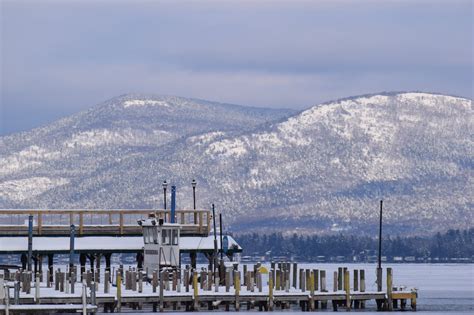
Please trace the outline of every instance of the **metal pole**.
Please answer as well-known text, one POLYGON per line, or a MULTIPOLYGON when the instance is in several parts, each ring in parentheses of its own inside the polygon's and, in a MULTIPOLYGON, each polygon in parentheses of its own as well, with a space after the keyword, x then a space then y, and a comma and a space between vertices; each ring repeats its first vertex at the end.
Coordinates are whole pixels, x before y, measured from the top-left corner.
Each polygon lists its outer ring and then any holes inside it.
POLYGON ((220 213, 219 216, 220 232, 220 245, 221 261, 223 258, 223 237, 222 232, 223 234, 222 225, 222 213, 220 213))
POLYGON ((74 254, 75 236, 75 226, 76 225, 72 224, 70 226, 70 243, 69 262, 69 271, 70 273, 73 272, 74 262, 74 254))
POLYGON ((164 210, 168 209, 167 208, 166 197, 166 187, 163 187, 164 201, 164 210))
POLYGON ((171 223, 175 223, 175 219, 176 203, 176 186, 172 186, 171 189, 171 217, 170 221, 171 223))
POLYGON ((212 214, 213 220, 214 238, 214 259, 215 261, 214 266, 214 270, 217 266, 217 237, 216 224, 215 211, 215 207, 213 203, 212 205, 212 214))
POLYGON ((195 179, 192 180, 193 196, 193 205, 194 213, 193 217, 194 221, 194 224, 197 224, 197 220, 196 203, 196 190, 195 192, 196 187, 196 183, 195 179))
POLYGON ((380 204, 379 225, 378 255, 378 259, 377 278, 377 289, 379 292, 382 291, 382 269, 381 264, 382 244, 382 224, 383 204, 383 200, 380 200, 380 204))
POLYGON ((32 250, 32 246, 33 228, 33 215, 29 215, 28 222, 28 249, 27 266, 27 270, 30 271, 31 271, 32 250))

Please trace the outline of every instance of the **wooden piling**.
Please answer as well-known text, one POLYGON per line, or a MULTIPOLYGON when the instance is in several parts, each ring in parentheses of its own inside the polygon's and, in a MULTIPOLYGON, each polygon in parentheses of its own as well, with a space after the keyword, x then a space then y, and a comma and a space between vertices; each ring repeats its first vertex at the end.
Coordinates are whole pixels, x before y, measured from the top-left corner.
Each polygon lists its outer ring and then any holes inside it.
POLYGON ((238 272, 234 272, 234 280, 235 298, 235 310, 238 311, 240 310, 240 273, 238 272))
POLYGON ((392 289, 393 287, 393 279, 392 268, 387 268, 387 278, 386 282, 387 288, 387 305, 386 307, 388 311, 392 311, 393 309, 392 289))
POLYGON ((350 288, 350 275, 348 270, 345 270, 344 273, 344 289, 346 296, 346 309, 349 310, 351 309, 351 305, 350 288))
POLYGON ((315 294, 315 273, 316 272, 312 271, 310 273, 310 294, 309 307, 310 311, 314 311, 315 309, 314 292, 315 294))
POLYGON ((193 273, 193 292, 194 306, 194 310, 197 311, 199 306, 198 297, 198 284, 197 273, 195 270, 193 273))
MULTIPOLYGON (((268 309, 269 311, 273 311, 273 290, 274 288, 273 283, 273 279, 271 276, 269 279, 269 292, 268 305, 268 309)), ((273 269, 271 269, 271 274, 274 274, 275 272, 275 270, 273 269)))

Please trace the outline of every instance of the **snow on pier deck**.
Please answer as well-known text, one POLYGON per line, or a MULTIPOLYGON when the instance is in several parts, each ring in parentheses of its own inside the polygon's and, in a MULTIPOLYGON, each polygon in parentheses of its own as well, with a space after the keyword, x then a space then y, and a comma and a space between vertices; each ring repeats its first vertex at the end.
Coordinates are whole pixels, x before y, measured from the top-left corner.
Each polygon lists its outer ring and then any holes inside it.
MULTIPOLYGON (((388 311, 399 310, 408 310, 408 300, 412 310, 416 310, 417 291, 388 287, 383 291, 365 291, 365 269, 349 270, 345 268, 338 268, 341 272, 335 272, 332 281, 332 290, 327 288, 326 270, 313 269, 299 269, 296 263, 281 263, 268 270, 259 264, 252 266, 235 264, 219 270, 209 271, 204 268, 198 270, 188 269, 154 272, 149 282, 145 278, 141 270, 120 268, 114 272, 104 271, 97 273, 89 271, 83 273, 83 282, 74 272, 70 274, 64 271, 56 270, 52 282, 48 276, 44 277, 45 281, 28 281, 32 279, 32 273, 18 271, 7 276, 8 280, 2 286, 7 288, 8 294, 0 295, 0 312, 10 306, 10 313, 27 307, 57 311, 68 308, 88 312, 93 312, 98 310, 119 312, 124 311, 185 311, 238 310, 242 308, 265 310, 291 309, 304 311, 329 308, 349 310, 369 308, 388 311), (376 302, 367 306, 368 301, 376 302), (100 280, 95 284, 93 278, 100 280)), ((391 283, 392 271, 387 267, 387 283, 391 283)), ((36 274, 36 280, 40 279, 40 275, 36 274)), ((0 286, 3 281, 0 276, 0 286)))

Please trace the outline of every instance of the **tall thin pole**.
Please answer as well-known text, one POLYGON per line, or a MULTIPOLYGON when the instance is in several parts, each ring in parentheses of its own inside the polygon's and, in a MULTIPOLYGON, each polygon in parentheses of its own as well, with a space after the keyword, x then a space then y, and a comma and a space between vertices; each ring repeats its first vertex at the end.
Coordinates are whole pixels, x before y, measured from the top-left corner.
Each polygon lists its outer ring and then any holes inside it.
POLYGON ((381 263, 382 245, 382 224, 383 206, 383 200, 380 200, 380 205, 379 224, 379 230, 378 255, 378 268, 381 268, 381 263))
POLYGON ((176 203, 176 186, 172 185, 174 186, 171 186, 171 216, 170 221, 171 223, 175 223, 175 219, 176 203))
POLYGON ((166 179, 163 183, 163 190, 164 206, 164 210, 168 209, 167 208, 166 197, 167 184, 166 179))
POLYGON ((30 271, 31 271, 32 250, 32 246, 33 228, 33 215, 29 215, 28 220, 28 249, 27 266, 27 270, 30 271))
POLYGON ((382 224, 383 204, 383 200, 380 200, 380 204, 379 225, 379 234, 378 255, 378 265, 376 277, 377 287, 378 292, 382 291, 382 276, 383 274, 381 265, 382 245, 382 224))
POLYGON ((213 221, 214 239, 214 253, 213 257, 214 263, 214 269, 216 269, 217 265, 217 236, 216 225, 215 210, 215 206, 216 205, 212 204, 212 215, 213 221))
POLYGON ((219 216, 220 232, 220 255, 221 261, 223 258, 223 236, 222 232, 223 234, 222 221, 222 213, 220 213, 219 216))
POLYGON ((197 184, 195 179, 192 180, 193 198, 193 205, 194 213, 193 218, 194 220, 194 224, 197 224, 197 220, 196 203, 196 184, 197 184))
POLYGON ((75 239, 75 226, 76 225, 72 224, 70 226, 70 244, 69 263, 69 271, 70 273, 73 271, 74 261, 74 257, 75 239))

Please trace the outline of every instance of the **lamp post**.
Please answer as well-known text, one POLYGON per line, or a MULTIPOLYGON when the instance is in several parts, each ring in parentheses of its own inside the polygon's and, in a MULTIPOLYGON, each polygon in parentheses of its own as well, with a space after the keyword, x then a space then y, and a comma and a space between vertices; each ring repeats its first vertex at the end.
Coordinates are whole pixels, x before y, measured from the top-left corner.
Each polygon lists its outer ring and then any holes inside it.
POLYGON ((166 197, 166 192, 168 184, 166 180, 165 180, 162 185, 163 187, 164 204, 164 210, 168 209, 167 208, 166 197))
POLYGON ((196 184, 197 184, 195 179, 193 179, 191 185, 192 183, 193 195, 193 201, 194 219, 194 224, 197 224, 197 220, 196 203, 196 184))

